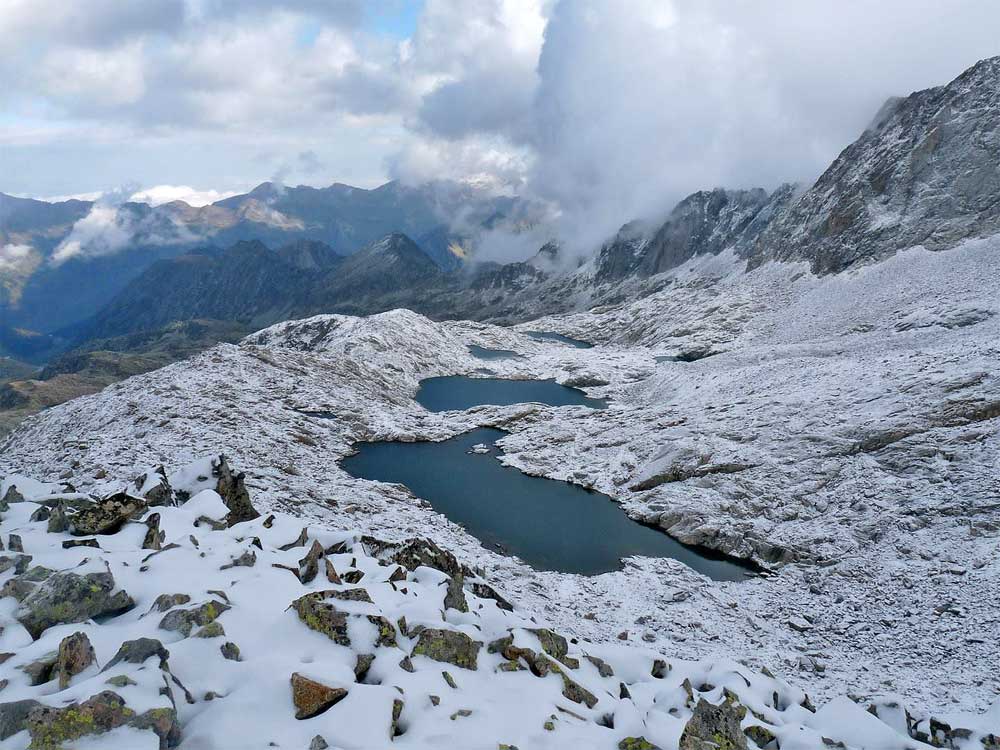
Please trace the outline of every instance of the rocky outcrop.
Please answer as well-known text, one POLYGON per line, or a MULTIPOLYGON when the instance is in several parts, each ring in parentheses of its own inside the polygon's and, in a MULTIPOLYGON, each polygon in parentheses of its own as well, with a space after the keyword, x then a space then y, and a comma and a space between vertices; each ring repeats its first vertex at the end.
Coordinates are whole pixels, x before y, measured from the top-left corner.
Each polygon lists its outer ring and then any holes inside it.
POLYGON ((348 690, 341 688, 332 688, 321 683, 305 677, 298 673, 293 673, 291 677, 292 700, 296 709, 295 718, 301 720, 309 719, 326 711, 348 695, 348 690))
POLYGON ((474 640, 464 633, 450 630, 425 628, 419 633, 418 640, 412 651, 413 656, 425 656, 436 661, 449 663, 462 668, 475 670, 477 668, 478 652, 483 644, 474 640))
POLYGON ((104 691, 81 702, 58 708, 37 705, 28 714, 25 724, 31 738, 31 750, 56 750, 72 742, 88 737, 104 734, 121 727, 128 727, 156 733, 161 750, 175 746, 179 743, 180 735, 175 711, 171 708, 154 708, 140 714, 129 708, 123 698, 113 691, 104 691))
POLYGON ((213 476, 217 478, 216 492, 220 495, 229 511, 226 517, 226 524, 231 527, 236 524, 255 519, 260 515, 253 506, 248 491, 245 486, 245 474, 233 472, 224 456, 220 455, 217 462, 213 462, 213 476))
POLYGON ((114 579, 110 571, 82 574, 67 572, 54 573, 38 584, 22 600, 14 616, 36 640, 49 627, 59 624, 82 622, 95 617, 108 617, 120 614, 134 607, 133 599, 124 591, 117 590, 114 579))
POLYGON ((680 736, 679 750, 747 750, 747 741, 740 724, 746 713, 746 708, 727 699, 721 705, 715 705, 701 698, 696 705, 693 713, 680 736))
POLYGON ((770 195, 762 189, 698 191, 676 205, 662 224, 651 227, 639 222, 632 222, 623 226, 614 239, 603 246, 597 258, 595 280, 600 283, 612 282, 631 276, 647 277, 670 270, 697 256, 714 255, 731 248, 744 255, 760 234, 785 207, 794 194, 794 187, 786 184, 770 195))
POLYGON ((816 273, 835 273, 857 263, 882 259, 900 250, 918 245, 934 250, 950 249, 966 238, 986 236, 1000 231, 1000 169, 996 157, 1000 147, 1000 56, 981 61, 948 84, 889 101, 863 135, 843 151, 816 183, 758 237, 749 265, 753 267, 770 260, 809 262, 816 273))
POLYGON ((69 517, 69 531, 75 535, 82 536, 104 535, 117 533, 125 523, 135 518, 144 511, 146 506, 143 500, 129 496, 125 493, 119 493, 84 507, 69 517))
POLYGON ((95 652, 86 634, 82 632, 77 632, 61 640, 53 674, 58 678, 60 690, 68 687, 72 678, 97 663, 95 652))

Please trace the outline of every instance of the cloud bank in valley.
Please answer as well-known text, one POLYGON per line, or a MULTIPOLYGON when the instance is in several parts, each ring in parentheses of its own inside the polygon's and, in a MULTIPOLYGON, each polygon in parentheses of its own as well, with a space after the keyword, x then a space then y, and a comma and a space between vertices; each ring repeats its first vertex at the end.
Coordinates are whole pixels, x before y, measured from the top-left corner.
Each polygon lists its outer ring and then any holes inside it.
MULTIPOLYGON (((390 34, 371 20, 392 3, 282 1, 237 3, 220 0, 163 0, 152 13, 137 13, 132 5, 100 0, 83 12, 55 0, 0 0, 0 74, 13 83, 0 96, 8 128, 0 140, 14 175, 58 175, 57 182, 35 194, 93 191, 93 174, 163 186, 142 195, 153 204, 176 198, 199 202, 247 188, 269 176, 321 186, 337 180, 370 187, 385 179, 454 179, 542 201, 558 219, 554 228, 570 250, 586 252, 632 217, 656 218, 693 190, 719 186, 772 188, 783 181, 810 180, 859 133, 887 97, 945 82, 982 57, 996 54, 1000 6, 990 0, 797 3, 762 10, 759 3, 743 0, 425 0, 413 28, 390 34), (169 186, 210 185, 211 191, 169 186)), ((102 247, 115 247, 118 228, 98 215, 79 231, 102 247)))

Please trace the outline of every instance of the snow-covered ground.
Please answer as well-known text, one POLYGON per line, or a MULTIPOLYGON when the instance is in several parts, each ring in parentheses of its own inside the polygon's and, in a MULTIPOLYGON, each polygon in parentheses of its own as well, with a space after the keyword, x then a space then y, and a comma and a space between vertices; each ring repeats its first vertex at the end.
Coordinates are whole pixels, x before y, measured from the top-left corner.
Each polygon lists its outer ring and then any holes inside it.
MULTIPOLYGON (((924 741, 959 741, 955 747, 982 748, 1000 707, 985 715, 950 713, 931 717, 909 711, 890 695, 859 705, 842 696, 816 709, 801 688, 727 658, 691 662, 651 647, 617 642, 599 644, 566 638, 508 603, 446 552, 418 539, 396 546, 350 531, 310 525, 291 515, 233 516, 238 487, 210 458, 171 474, 152 473, 111 502, 92 506, 86 498, 14 476, 3 484, 19 488, 4 510, 3 535, 21 548, 4 554, 1 650, 0 748, 188 748, 211 750, 266 748, 373 750, 380 748, 597 748, 635 750, 708 747, 695 741, 724 737, 735 746, 808 750, 833 744, 889 750, 930 748, 924 741), (136 498, 157 487, 154 508, 136 498), (190 498, 175 508, 179 490, 190 498)), ((122 485, 106 480, 104 490, 122 485)))
POLYGON ((599 344, 591 350, 539 342, 515 330, 468 322, 435 323, 399 310, 365 319, 325 316, 288 323, 47 411, 30 420, 2 447, 0 470, 73 483, 80 490, 157 465, 177 466, 223 450, 242 469, 260 510, 284 511, 331 529, 357 529, 393 540, 426 535, 474 566, 504 595, 568 635, 616 645, 618 633, 676 659, 734 659, 779 673, 821 702, 845 694, 861 698, 894 693, 921 709, 983 711, 999 695, 997 585, 1000 569, 1000 240, 993 238, 934 255, 917 247, 880 264, 819 279, 802 267, 772 264, 745 275, 731 256, 697 261, 679 270, 664 291, 626 305, 530 322, 522 330, 551 330, 599 344), (482 424, 512 431, 502 442, 506 461, 528 472, 590 485, 614 497, 636 518, 658 524, 683 540, 758 559, 775 575, 743 583, 713 583, 673 560, 631 559, 623 571, 592 577, 540 572, 489 550, 402 488, 352 479, 336 465, 357 439, 442 439, 482 424), (449 373, 546 378, 587 386, 588 394, 612 399, 607 411, 525 405, 431 414, 411 400, 420 379, 449 373), (468 355, 468 344, 518 351, 522 359, 483 361, 468 355), (697 361, 656 361, 656 355, 678 355, 697 361))

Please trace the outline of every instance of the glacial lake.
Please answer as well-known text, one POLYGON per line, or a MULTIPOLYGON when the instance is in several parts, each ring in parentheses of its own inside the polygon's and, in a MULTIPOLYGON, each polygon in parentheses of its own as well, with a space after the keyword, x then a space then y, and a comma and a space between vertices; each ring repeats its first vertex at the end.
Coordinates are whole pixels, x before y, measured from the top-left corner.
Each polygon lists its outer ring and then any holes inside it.
POLYGON ((552 380, 518 380, 495 378, 473 378, 465 376, 444 376, 421 380, 415 399, 425 408, 433 412, 462 410, 481 405, 508 405, 522 403, 539 402, 554 406, 579 405, 597 409, 606 408, 606 402, 602 399, 589 398, 582 390, 561 385, 552 380))
POLYGON ((517 352, 510 350, 485 348, 477 345, 469 345, 468 349, 471 355, 479 359, 486 360, 494 360, 517 359, 522 357, 517 352))
POLYGON ((664 533, 630 519, 610 497, 567 482, 530 476, 512 467, 504 467, 497 458, 503 452, 494 443, 507 433, 493 428, 479 428, 442 442, 369 442, 355 444, 356 453, 343 459, 340 465, 353 477, 402 484, 491 548, 518 557, 536 569, 591 575, 622 569, 621 559, 633 555, 674 558, 715 580, 743 580, 754 574, 749 568, 726 559, 682 545, 664 533), (471 452, 476 445, 488 446, 488 453, 471 452))
POLYGON ((567 344, 572 347, 584 349, 593 348, 593 344, 580 340, 571 338, 564 335, 552 332, 538 331, 526 331, 525 334, 531 338, 542 342, 551 341, 567 344))

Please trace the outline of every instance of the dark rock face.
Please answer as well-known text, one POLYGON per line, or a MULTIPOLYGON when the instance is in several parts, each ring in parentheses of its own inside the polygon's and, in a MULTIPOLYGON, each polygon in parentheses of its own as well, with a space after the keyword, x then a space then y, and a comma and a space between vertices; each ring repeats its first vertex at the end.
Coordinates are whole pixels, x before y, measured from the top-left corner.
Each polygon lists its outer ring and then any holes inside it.
POLYGON ((0 704, 0 741, 5 740, 26 728, 29 714, 35 709, 41 707, 40 703, 34 700, 28 699, 0 704))
POLYGON ((835 273, 859 262, 885 258, 899 250, 920 244, 933 251, 950 248, 967 238, 984 236, 1000 231, 1000 144, 1000 56, 979 62, 947 85, 918 92, 887 103, 865 134, 843 151, 817 182, 758 238, 751 266, 771 260, 808 261, 817 273, 835 273))
MULTIPOLYGON (((158 479, 158 482, 145 492, 143 496, 148 506, 153 507, 158 506, 173 505, 175 500, 173 491, 166 476, 165 468, 161 466, 156 469, 153 478, 158 479)), ((146 485, 147 475, 143 474, 135 480, 136 490, 140 490, 146 485)))
POLYGON ((30 592, 22 601, 16 613, 16 618, 36 640, 46 628, 59 624, 81 622, 92 618, 112 616, 123 613, 135 605, 132 599, 124 590, 113 593, 116 586, 111 572, 93 573, 82 575, 70 572, 53 573, 30 592))
POLYGON ((249 494, 244 483, 245 475, 242 473, 234 474, 229 466, 225 456, 220 456, 218 462, 213 463, 213 475, 218 478, 216 491, 222 498, 229 512, 226 518, 227 525, 231 527, 238 523, 255 519, 261 516, 252 505, 249 494))

